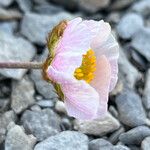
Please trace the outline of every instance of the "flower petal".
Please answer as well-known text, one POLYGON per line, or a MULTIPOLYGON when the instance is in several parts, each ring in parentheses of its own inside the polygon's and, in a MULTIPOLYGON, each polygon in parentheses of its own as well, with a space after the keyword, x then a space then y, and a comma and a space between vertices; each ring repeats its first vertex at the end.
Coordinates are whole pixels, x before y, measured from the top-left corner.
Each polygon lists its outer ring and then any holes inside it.
POLYGON ((78 119, 86 120, 93 119, 95 116, 98 109, 99 103, 99 96, 97 92, 88 84, 84 81, 70 80, 70 84, 63 84, 61 85, 63 93, 64 93, 65 97, 65 102, 64 100, 66 107, 67 111, 69 115, 74 117, 78 119))
POLYGON ((107 58, 105 58, 107 57, 103 55, 97 58, 97 69, 95 73, 95 77, 90 84, 91 84, 92 87, 99 93, 100 99, 100 103, 99 108, 97 113, 97 117, 103 117, 106 112, 107 112, 107 108, 108 96, 110 83, 111 77, 111 70, 109 62, 107 58))

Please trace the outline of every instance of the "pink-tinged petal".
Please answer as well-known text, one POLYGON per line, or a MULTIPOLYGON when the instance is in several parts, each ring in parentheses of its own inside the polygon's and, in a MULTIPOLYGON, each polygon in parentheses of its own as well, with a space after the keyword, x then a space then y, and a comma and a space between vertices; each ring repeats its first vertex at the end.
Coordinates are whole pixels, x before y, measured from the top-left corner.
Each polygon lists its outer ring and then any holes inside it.
POLYGON ((75 80, 70 80, 70 84, 61 84, 62 90, 65 96, 65 100, 64 100, 66 107, 66 109, 69 115, 74 117, 78 119, 87 120, 93 119, 95 116, 97 112, 99 104, 99 96, 97 92, 88 84, 84 81, 78 80, 73 79, 75 80))
POLYGON ((119 52, 119 48, 118 44, 112 35, 113 34, 110 34, 108 39, 104 42, 102 44, 96 43, 94 44, 97 44, 93 46, 95 47, 92 47, 95 52, 97 57, 99 57, 103 55, 105 55, 109 61, 111 68, 111 80, 110 84, 109 91, 112 91, 115 86, 117 82, 118 76, 118 62, 119 52))
POLYGON ((100 103, 99 108, 97 114, 96 118, 97 117, 103 117, 106 112, 107 112, 107 108, 108 96, 110 83, 111 77, 111 70, 109 62, 107 58, 105 58, 107 57, 103 55, 99 57, 97 57, 97 62, 96 67, 97 69, 95 73, 95 77, 90 84, 91 84, 92 87, 99 93, 100 99, 100 103))

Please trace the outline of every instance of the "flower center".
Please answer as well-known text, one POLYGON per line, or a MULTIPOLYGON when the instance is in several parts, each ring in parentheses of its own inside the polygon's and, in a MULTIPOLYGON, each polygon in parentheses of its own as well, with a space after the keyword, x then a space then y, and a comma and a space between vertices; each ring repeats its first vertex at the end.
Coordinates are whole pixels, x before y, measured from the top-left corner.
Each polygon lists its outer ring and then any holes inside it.
POLYGON ((85 80, 88 84, 94 77, 94 73, 96 70, 96 57, 94 52, 91 48, 90 50, 88 50, 86 54, 83 55, 82 63, 80 67, 75 69, 74 76, 76 79, 81 80, 85 80))

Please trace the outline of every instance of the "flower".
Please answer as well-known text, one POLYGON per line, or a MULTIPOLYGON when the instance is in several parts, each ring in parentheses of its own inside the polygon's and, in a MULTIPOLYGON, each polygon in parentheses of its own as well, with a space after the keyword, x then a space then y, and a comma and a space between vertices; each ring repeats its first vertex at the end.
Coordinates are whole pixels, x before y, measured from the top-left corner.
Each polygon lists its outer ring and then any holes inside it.
MULTIPOLYGON (((62 22, 61 25, 63 24, 63 30, 58 30, 60 26, 55 27, 55 31, 57 29, 57 33, 61 33, 60 36, 55 36, 53 35, 58 35, 53 30, 51 34, 49 34, 54 36, 52 37, 56 37, 53 43, 53 47, 49 42, 49 48, 53 55, 47 66, 46 71, 47 77, 51 80, 60 96, 62 97, 69 115, 74 117, 78 119, 89 120, 104 117, 107 111, 108 94, 115 86, 117 81, 118 67, 117 61, 119 54, 118 49, 118 45, 111 33, 111 28, 109 24, 104 22, 103 20, 99 21, 89 20, 82 21, 82 18, 76 18, 72 20, 67 22, 62 22)), ((53 41, 51 36, 48 38, 48 42, 53 41)))

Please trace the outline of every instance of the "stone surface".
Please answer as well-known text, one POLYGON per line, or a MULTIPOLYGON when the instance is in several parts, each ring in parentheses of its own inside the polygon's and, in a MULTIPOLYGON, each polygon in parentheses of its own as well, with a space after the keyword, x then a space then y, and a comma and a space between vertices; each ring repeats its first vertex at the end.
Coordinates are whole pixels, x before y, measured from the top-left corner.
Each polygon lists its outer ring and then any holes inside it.
POLYGON ((60 101, 57 101, 55 105, 55 108, 57 112, 66 114, 67 113, 66 110, 64 102, 60 101))
POLYGON ((143 27, 144 22, 143 18, 139 15, 134 13, 129 13, 122 17, 117 27, 117 30, 120 37, 124 39, 129 39, 133 37, 136 32, 143 27))
POLYGON ((150 0, 141 0, 143 1, 139 1, 132 6, 132 10, 141 14, 145 16, 148 16, 150 13, 150 0))
POLYGON ((6 130, 6 129, 10 122, 15 122, 16 121, 16 117, 15 113, 11 110, 12 111, 8 111, 3 114, 0 114, 0 143, 2 143, 5 138, 6 130))
POLYGON ((34 96, 34 92, 35 94, 33 83, 26 77, 24 78, 20 81, 14 81, 13 84, 12 88, 11 101, 11 108, 18 114, 25 110, 26 109, 30 106, 34 104, 35 101, 34 96))
POLYGON ((120 49, 119 53, 119 55, 120 53, 118 62, 119 66, 119 80, 121 80, 123 84, 123 88, 125 87, 134 88, 135 84, 140 77, 140 74, 134 66, 130 63, 122 49, 120 49))
POLYGON ((7 134, 5 144, 5 150, 33 150, 33 148, 36 142, 36 138, 32 135, 27 135, 25 134, 23 129, 20 126, 16 125, 10 129, 7 134))
POLYGON ((63 132, 62 132, 54 136, 52 136, 41 142, 36 145, 34 150, 51 150, 49 149, 58 150, 88 150, 88 137, 85 135, 81 133, 73 131, 65 131, 63 132))
POLYGON ((17 22, 13 21, 9 22, 4 22, 0 23, 0 30, 1 30, 8 33, 13 34, 13 33, 17 28, 17 24, 18 26, 17 22))
POLYGON ((146 75, 145 86, 143 93, 143 98, 142 98, 144 105, 146 109, 150 109, 150 69, 149 69, 146 75))
POLYGON ((21 33, 31 41, 39 45, 42 45, 46 43, 46 38, 48 34, 52 29, 55 25, 56 25, 61 21, 65 19, 67 19, 68 20, 74 18, 68 13, 64 12, 53 15, 41 15, 30 13, 26 13, 24 17, 23 18, 21 25, 21 33), (42 17, 42 22, 41 20, 42 17))
POLYGON ((41 107, 43 108, 47 108, 50 107, 50 108, 54 106, 54 102, 51 100, 41 100, 36 103, 37 104, 41 107))
MULTIPOLYGON (((26 40, 20 37, 16 37, 12 35, 8 34, 4 32, 0 32, 0 60, 3 61, 17 61, 15 62, 24 61, 30 61, 34 57, 35 53, 36 52, 34 46, 26 40)), ((28 69, 11 69, 13 70, 7 69, 2 69, 4 70, 0 70, 0 74, 1 74, 7 77, 15 79, 21 79, 27 70, 28 69)))
POLYGON ((32 6, 32 1, 30 0, 16 0, 16 1, 18 4, 20 8, 23 12, 29 12, 31 10, 32 6))
POLYGON ((149 43, 150 39, 150 28, 143 28, 141 29, 137 32, 133 38, 133 40, 131 44, 134 49, 136 50, 142 55, 149 61, 150 61, 150 41, 149 43))
POLYGON ((8 104, 9 106, 10 99, 6 98, 0 98, 0 112, 3 112, 7 110, 8 108, 8 104))
POLYGON ((150 136, 148 137, 147 137, 142 141, 141 148, 143 150, 148 150, 150 147, 150 136))
POLYGON ((120 127, 120 123, 111 115, 109 113, 102 119, 97 119, 89 121, 75 120, 74 124, 74 128, 84 133, 92 135, 96 135, 101 136, 111 132, 118 129, 120 127))
POLYGON ((44 109, 40 111, 28 111, 30 110, 25 111, 21 119, 24 127, 25 129, 28 133, 32 133, 37 139, 39 141, 43 140, 47 138, 52 135, 54 135, 60 131, 60 127, 59 126, 60 122, 59 118, 52 110, 48 109, 44 109))
POLYGON ((121 134, 119 138, 121 142, 125 143, 123 144, 132 145, 140 145, 144 138, 147 138, 145 137, 150 136, 150 128, 145 126, 141 126, 134 128, 126 132, 121 134))
POLYGON ((18 11, 13 9, 6 9, 8 10, 1 8, 0 9, 0 20, 7 20, 20 19, 22 18, 22 14, 18 11))
POLYGON ((9 6, 14 0, 1 0, 0 2, 0 6, 5 7, 9 6))
POLYGON ((144 109, 142 105, 141 99, 134 91, 130 89, 127 89, 125 90, 117 97, 115 102, 116 102, 119 113, 119 117, 122 123, 128 126, 132 127, 141 125, 146 123, 146 117, 144 109))
POLYGON ((109 5, 110 1, 111 0, 80 0, 80 4, 79 2, 81 9, 82 9, 89 13, 94 13, 101 9, 105 8, 109 5))

